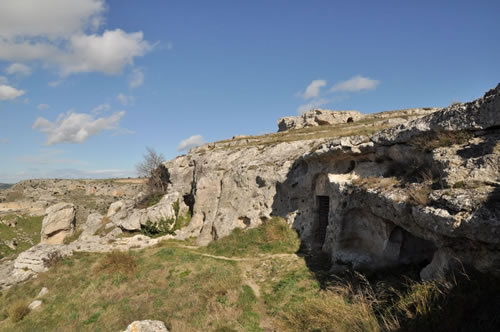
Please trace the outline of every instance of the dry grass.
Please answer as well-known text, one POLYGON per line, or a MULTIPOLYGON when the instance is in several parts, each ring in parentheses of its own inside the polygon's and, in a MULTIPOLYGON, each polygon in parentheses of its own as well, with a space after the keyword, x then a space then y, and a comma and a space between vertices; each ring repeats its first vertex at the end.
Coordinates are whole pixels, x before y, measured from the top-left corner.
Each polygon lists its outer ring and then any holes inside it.
POLYGON ((424 151, 429 152, 437 148, 443 147, 447 147, 458 144, 458 145, 466 143, 474 136, 473 133, 465 131, 429 131, 431 132, 426 132, 412 139, 412 140, 409 144, 419 149, 424 151))
POLYGON ((400 184, 400 182, 397 178, 393 177, 376 177, 372 176, 374 177, 358 178, 353 180, 352 183, 355 186, 364 188, 369 189, 388 190, 392 189, 400 184))
POLYGON ((22 320, 30 311, 29 307, 27 302, 22 300, 18 300, 9 308, 8 315, 10 319, 13 323, 16 323, 22 320))
POLYGON ((408 189, 408 202, 422 206, 426 206, 428 205, 430 201, 429 196, 432 191, 431 187, 429 185, 423 184, 425 185, 415 185, 408 189))
POLYGON ((135 272, 137 265, 135 258, 131 256, 129 252, 114 251, 113 252, 107 253, 98 263, 94 268, 94 271, 99 272, 114 273, 118 273, 131 274, 135 272))
POLYGON ((372 293, 368 294, 359 291, 355 292, 350 284, 342 286, 333 287, 325 291, 321 291, 317 296, 305 300, 303 304, 290 312, 284 314, 286 329, 293 331, 320 331, 324 332, 355 331, 363 332, 368 331, 381 331, 377 318, 373 309, 376 299, 372 293))

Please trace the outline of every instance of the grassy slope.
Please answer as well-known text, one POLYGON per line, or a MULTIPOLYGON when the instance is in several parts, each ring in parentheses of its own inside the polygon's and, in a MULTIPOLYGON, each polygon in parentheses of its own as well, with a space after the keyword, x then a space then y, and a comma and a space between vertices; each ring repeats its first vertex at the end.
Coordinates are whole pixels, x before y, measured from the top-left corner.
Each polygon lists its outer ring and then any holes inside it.
POLYGON ((126 253, 90 254, 77 254, 60 262, 48 272, 41 275, 36 279, 4 291, 0 296, 0 331, 120 331, 134 320, 154 319, 163 320, 172 331, 263 331, 267 329, 281 331, 371 331, 392 330, 417 331, 422 328, 437 331, 481 328, 482 332, 500 325, 499 319, 495 318, 498 305, 499 282, 491 279, 482 280, 475 278, 464 283, 418 283, 407 279, 394 290, 386 284, 374 284, 357 275, 351 276, 351 283, 332 278, 329 283, 320 283, 309 269, 304 258, 295 255, 299 243, 294 232, 284 227, 284 222, 276 219, 257 229, 236 233, 206 248, 197 249, 178 241, 167 241, 154 248, 126 253), (43 286, 49 289, 40 309, 26 314, 24 308, 34 299, 43 286))
POLYGON ((40 242, 40 236, 42 221, 43 217, 34 217, 26 216, 18 217, 14 215, 7 216, 2 216, 2 219, 18 219, 16 227, 10 227, 0 222, 0 259, 6 257, 12 257, 40 242), (10 241, 15 238, 18 244, 16 250, 10 249, 5 243, 5 241, 10 241))

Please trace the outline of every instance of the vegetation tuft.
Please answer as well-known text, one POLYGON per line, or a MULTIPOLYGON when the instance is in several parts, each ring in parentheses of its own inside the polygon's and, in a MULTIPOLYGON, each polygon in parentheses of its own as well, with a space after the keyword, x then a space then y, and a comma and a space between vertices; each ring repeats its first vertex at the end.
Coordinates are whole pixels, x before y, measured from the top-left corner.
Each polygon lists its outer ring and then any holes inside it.
POLYGON ((104 256, 98 263, 95 267, 95 272, 118 273, 131 274, 135 272, 137 264, 135 259, 130 253, 126 252, 117 251, 113 251, 104 255, 104 256))
POLYGON ((11 306, 9 310, 8 315, 13 323, 16 323, 22 320, 30 311, 27 302, 22 300, 18 300, 11 306))
POLYGON ((418 136, 412 139, 412 140, 409 144, 421 150, 426 152, 430 152, 437 148, 444 147, 449 147, 453 145, 458 145, 466 143, 475 135, 471 132, 465 131, 428 131, 430 132, 425 132, 418 136))

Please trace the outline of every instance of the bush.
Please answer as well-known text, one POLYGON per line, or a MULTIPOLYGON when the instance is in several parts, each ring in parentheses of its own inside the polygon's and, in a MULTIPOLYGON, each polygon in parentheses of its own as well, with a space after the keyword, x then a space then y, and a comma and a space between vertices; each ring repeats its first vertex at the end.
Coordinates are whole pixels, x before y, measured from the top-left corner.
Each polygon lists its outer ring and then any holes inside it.
POLYGON ((413 138, 409 144, 417 148, 426 152, 430 152, 437 148, 442 147, 448 147, 457 144, 463 144, 468 142, 468 140, 474 136, 473 133, 466 131, 428 131, 430 132, 425 132, 418 136, 413 138))
POLYGON ((8 313, 10 318, 13 323, 16 323, 22 320, 30 311, 27 302, 23 301, 24 300, 20 300, 16 302, 15 302, 10 308, 8 313))

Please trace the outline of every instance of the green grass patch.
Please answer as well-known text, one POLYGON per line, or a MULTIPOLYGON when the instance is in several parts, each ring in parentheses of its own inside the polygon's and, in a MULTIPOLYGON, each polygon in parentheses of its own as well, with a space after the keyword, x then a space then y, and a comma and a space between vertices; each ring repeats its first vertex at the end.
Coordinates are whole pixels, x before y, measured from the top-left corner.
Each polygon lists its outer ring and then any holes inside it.
POLYGON ((208 253, 216 255, 230 256, 250 256, 260 254, 291 253, 295 253, 299 249, 300 241, 296 232, 288 225, 284 219, 275 217, 259 226, 255 228, 244 230, 237 228, 228 236, 210 243, 204 250, 208 253))
POLYGON ((0 258, 9 257, 14 257, 21 252, 26 250, 40 242, 40 235, 43 217, 21 216, 9 215, 11 216, 3 216, 2 219, 13 219, 18 221, 15 227, 10 227, 0 222, 0 258), (4 241, 11 241, 15 239, 17 244, 15 251, 7 246, 4 241))

